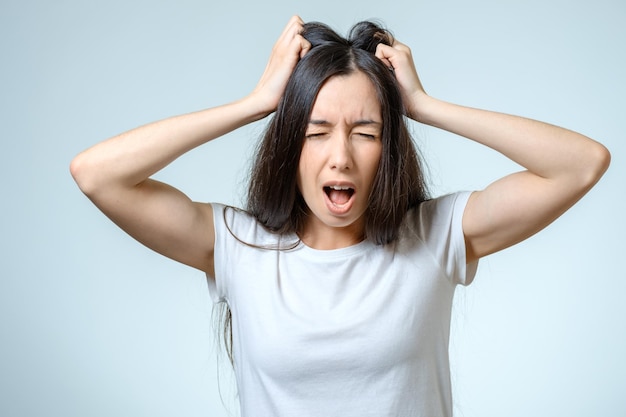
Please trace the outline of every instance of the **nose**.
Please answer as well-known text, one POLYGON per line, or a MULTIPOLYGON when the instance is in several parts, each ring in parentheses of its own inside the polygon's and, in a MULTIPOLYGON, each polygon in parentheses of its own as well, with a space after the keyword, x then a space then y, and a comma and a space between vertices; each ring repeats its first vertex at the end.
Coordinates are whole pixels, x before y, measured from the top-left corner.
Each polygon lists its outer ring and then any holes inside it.
POLYGON ((353 158, 352 151, 348 135, 344 134, 335 134, 328 143, 329 145, 329 159, 328 159, 330 168, 342 171, 351 169, 353 165, 353 158))

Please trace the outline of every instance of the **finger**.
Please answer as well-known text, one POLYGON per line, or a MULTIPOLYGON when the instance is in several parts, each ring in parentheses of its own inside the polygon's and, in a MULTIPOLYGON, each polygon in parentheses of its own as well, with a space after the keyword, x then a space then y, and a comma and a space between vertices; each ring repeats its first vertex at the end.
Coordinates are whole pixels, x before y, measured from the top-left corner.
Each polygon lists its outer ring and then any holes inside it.
POLYGON ((310 42, 301 35, 303 30, 304 22, 300 17, 296 15, 291 18, 281 36, 282 44, 289 50, 294 51, 295 48, 300 59, 312 48, 310 42))
POLYGON ((280 49, 284 47, 284 45, 289 45, 294 39, 297 36, 301 33, 304 22, 302 20, 299 16, 292 16, 284 28, 282 32, 278 38, 274 46, 275 49, 280 49))
POLYGON ((293 16, 290 20, 288 24, 287 31, 287 35, 289 39, 293 39, 292 38, 301 34, 303 29, 304 21, 298 16, 293 16))
POLYGON ((306 39, 303 36, 299 35, 300 39, 300 51, 299 55, 302 59, 311 48, 311 43, 306 39))
POLYGON ((295 29, 296 34, 297 33, 298 33, 304 23, 302 19, 299 16, 295 15, 290 18, 281 35, 286 35, 289 33, 293 33, 295 29))
POLYGON ((387 45, 381 43, 378 44, 375 52, 375 56, 381 60, 390 70, 394 69, 392 62, 392 58, 395 52, 393 48, 387 45))

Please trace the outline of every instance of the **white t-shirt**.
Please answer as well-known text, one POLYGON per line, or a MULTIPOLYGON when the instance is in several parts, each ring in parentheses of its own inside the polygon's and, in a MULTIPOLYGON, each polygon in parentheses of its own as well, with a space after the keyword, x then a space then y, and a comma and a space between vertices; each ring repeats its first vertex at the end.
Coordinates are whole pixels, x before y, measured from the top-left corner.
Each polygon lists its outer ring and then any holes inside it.
POLYGON ((456 285, 470 283, 476 271, 476 263, 466 267, 462 217, 469 193, 458 193, 428 201, 408 213, 397 242, 382 247, 367 240, 350 247, 334 250, 316 250, 299 243, 294 249, 276 250, 298 240, 296 236, 280 237, 267 231, 244 212, 213 203, 215 226, 215 278, 209 277, 210 292, 214 301, 226 301, 232 310, 235 369, 242 417, 283 417, 452 416, 452 406, 448 348, 452 300, 456 285), (242 241, 271 248, 259 249, 242 244, 233 235, 242 241))

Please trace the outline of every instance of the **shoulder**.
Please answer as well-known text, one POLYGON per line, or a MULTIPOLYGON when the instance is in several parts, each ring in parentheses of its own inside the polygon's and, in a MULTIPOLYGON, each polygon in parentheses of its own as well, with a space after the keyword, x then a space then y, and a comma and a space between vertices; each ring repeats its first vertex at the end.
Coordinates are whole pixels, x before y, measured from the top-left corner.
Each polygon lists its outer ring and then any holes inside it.
POLYGON ((466 250, 463 229, 463 213, 472 192, 457 192, 423 202, 408 213, 402 229, 401 240, 401 246, 408 248, 422 248, 429 252, 437 261, 447 276, 451 278, 453 282, 467 284, 471 282, 476 271, 476 264, 466 269, 466 250))
POLYGON ((240 208, 220 203, 209 203, 213 210, 214 222, 217 224, 223 224, 227 221, 231 224, 248 224, 253 225, 257 220, 248 212, 240 208))
POLYGON ((272 247, 277 244, 280 238, 279 234, 271 231, 265 227, 250 213, 243 209, 218 203, 212 203, 215 228, 216 242, 229 242, 234 243, 238 242, 249 246, 272 247))
POLYGON ((250 213, 240 208, 219 203, 210 203, 213 209, 213 219, 214 221, 216 234, 221 234, 225 231, 229 231, 232 233, 237 233, 248 234, 248 231, 261 226, 250 213))
POLYGON ((464 191, 449 194, 425 201, 420 204, 409 211, 404 222, 404 228, 411 230, 420 234, 428 234, 434 231, 444 232, 451 227, 458 227, 462 229, 462 216, 470 196, 471 192, 464 191))

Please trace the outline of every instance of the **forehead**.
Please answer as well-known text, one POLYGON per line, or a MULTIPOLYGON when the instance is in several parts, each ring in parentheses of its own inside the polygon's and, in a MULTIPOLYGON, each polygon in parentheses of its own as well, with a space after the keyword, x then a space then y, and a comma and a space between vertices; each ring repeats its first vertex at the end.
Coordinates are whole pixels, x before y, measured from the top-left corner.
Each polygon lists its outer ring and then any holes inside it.
POLYGON ((311 120, 325 120, 333 122, 341 121, 370 120, 382 122, 381 107, 376 90, 370 79, 359 70, 347 75, 336 75, 327 80, 321 88, 314 103, 311 114, 311 120))

